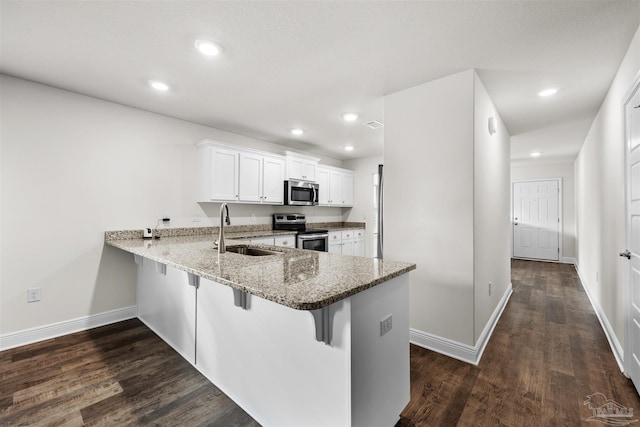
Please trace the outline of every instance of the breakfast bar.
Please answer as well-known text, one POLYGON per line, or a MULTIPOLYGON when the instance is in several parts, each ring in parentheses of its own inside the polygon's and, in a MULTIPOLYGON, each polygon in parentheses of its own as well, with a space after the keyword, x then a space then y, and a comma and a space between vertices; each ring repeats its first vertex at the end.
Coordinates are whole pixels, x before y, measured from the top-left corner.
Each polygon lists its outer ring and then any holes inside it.
POLYGON ((261 424, 267 426, 351 426, 394 425, 409 399, 409 272, 415 268, 415 264, 264 245, 254 245, 227 239, 227 253, 218 254, 212 234, 196 234, 145 240, 127 232, 106 232, 105 243, 131 253, 138 266, 137 295, 138 317, 211 381, 261 424))

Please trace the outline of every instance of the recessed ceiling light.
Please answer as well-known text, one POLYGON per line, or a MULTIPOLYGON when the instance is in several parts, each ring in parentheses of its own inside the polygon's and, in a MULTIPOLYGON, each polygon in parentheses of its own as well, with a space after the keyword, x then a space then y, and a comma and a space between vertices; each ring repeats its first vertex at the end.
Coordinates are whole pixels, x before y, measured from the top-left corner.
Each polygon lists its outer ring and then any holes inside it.
POLYGON ((290 130, 291 134, 296 135, 294 136, 299 136, 304 134, 304 131, 302 129, 298 128, 295 128, 290 130))
POLYGON ((200 39, 195 41, 195 45, 198 50, 203 54, 207 56, 216 56, 222 53, 223 50, 221 46, 218 44, 209 40, 200 39))
POLYGON ((533 157, 537 157, 541 156, 542 153, 540 152, 534 152, 530 153, 530 156, 533 157))
POLYGON ((354 149, 354 147, 350 145, 348 145, 344 147, 344 150, 347 151, 353 151, 354 149))
POLYGON ((355 121, 359 117, 358 114, 354 113, 346 113, 342 114, 343 121, 351 122, 355 121))
POLYGON ((541 97, 546 97, 551 96, 556 94, 558 90, 555 88, 548 88, 538 92, 538 95, 541 97))
POLYGON ((165 92, 163 91, 168 91, 170 88, 170 86, 162 81, 152 80, 153 81, 149 81, 150 86, 154 88, 155 90, 165 92))

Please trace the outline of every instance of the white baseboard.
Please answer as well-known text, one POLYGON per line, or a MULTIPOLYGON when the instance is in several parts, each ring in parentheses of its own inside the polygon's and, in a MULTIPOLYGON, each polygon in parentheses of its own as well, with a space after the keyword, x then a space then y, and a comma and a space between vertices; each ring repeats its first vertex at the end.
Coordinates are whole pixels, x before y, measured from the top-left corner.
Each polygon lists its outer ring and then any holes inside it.
POLYGON ((582 286, 586 293, 597 316, 617 362, 622 373, 624 373, 624 350, 619 341, 607 317, 602 309, 595 299, 592 296, 584 278, 578 265, 575 266, 582 286))
POLYGON ((69 320, 47 325, 11 333, 0 336, 0 351, 25 345, 93 328, 117 322, 134 318, 137 316, 137 306, 131 306, 123 308, 69 320))
POLYGON ((478 365, 492 333, 507 304, 509 299, 512 294, 512 285, 510 282, 500 301, 489 319, 477 341, 475 346, 472 346, 415 329, 410 328, 410 342, 419 346, 474 365, 478 365))
POLYGON ((576 258, 570 257, 563 257, 562 259, 562 263, 571 264, 572 264, 575 266, 577 265, 577 261, 576 258))

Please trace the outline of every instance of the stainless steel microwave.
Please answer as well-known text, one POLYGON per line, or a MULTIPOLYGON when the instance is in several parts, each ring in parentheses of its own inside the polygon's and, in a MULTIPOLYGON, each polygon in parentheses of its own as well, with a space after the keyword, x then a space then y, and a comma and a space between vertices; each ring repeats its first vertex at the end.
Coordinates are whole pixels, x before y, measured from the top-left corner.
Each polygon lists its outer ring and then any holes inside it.
POLYGON ((306 181, 290 180, 284 180, 284 195, 285 205, 306 206, 313 206, 318 204, 318 199, 319 185, 316 183, 306 181))

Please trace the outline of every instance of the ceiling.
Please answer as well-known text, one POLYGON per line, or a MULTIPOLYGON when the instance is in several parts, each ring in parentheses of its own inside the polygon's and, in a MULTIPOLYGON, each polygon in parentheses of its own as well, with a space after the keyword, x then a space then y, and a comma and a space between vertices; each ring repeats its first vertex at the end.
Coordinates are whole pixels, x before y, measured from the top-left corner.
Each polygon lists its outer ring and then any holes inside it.
POLYGON ((384 122, 384 95, 475 67, 512 136, 512 160, 525 159, 531 151, 542 151, 545 159, 574 159, 640 22, 640 0, 594 1, 121 1, 0 1, 0 72, 91 96, 338 159, 345 159, 382 154, 385 129, 372 130, 362 123, 373 120, 384 122), (225 53, 215 58, 203 57, 193 46, 196 38, 209 38, 223 45, 225 53), (165 80, 172 89, 160 94, 149 87, 149 79, 165 80), (550 86, 559 88, 555 97, 539 98, 536 92, 550 86), (341 113, 355 111, 360 117, 355 123, 344 123, 341 113), (296 138, 289 131, 298 126, 305 134, 296 138), (352 152, 343 151, 346 144, 356 147, 352 152))

